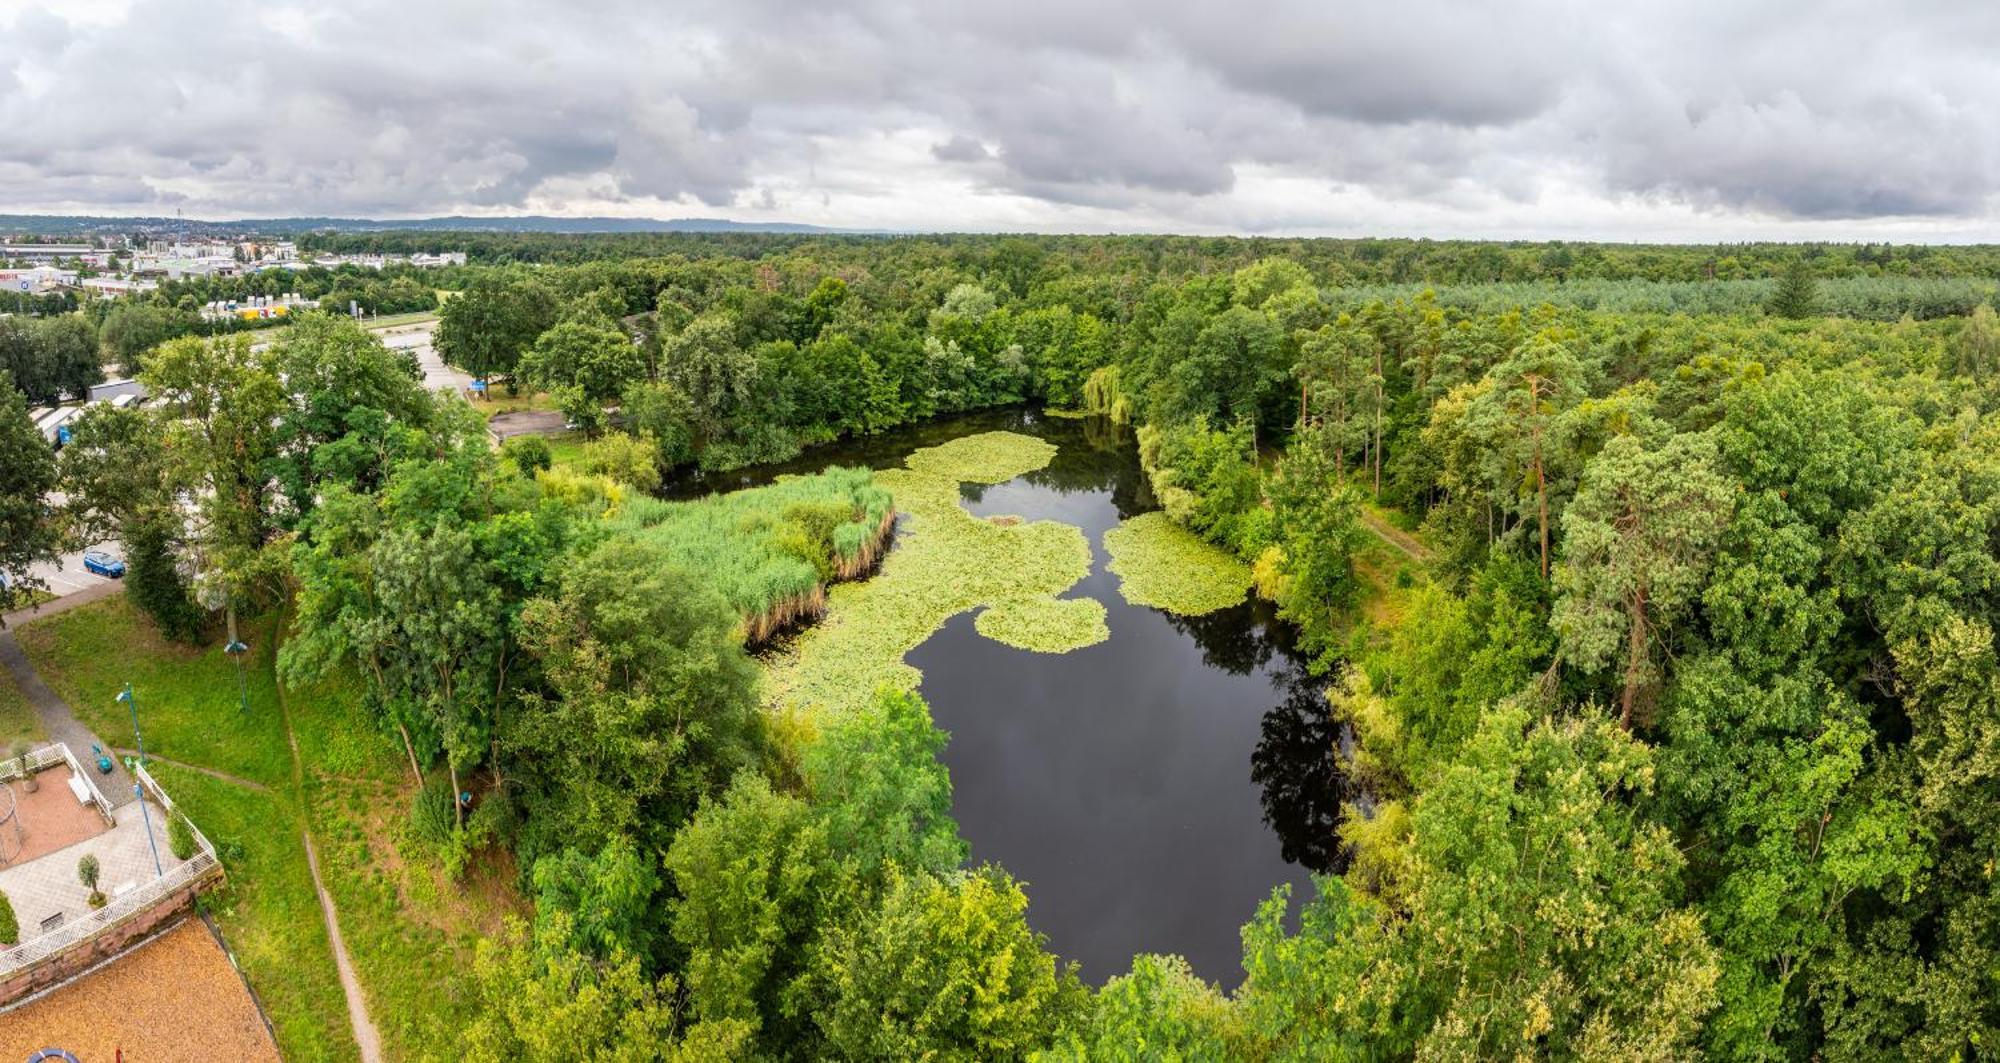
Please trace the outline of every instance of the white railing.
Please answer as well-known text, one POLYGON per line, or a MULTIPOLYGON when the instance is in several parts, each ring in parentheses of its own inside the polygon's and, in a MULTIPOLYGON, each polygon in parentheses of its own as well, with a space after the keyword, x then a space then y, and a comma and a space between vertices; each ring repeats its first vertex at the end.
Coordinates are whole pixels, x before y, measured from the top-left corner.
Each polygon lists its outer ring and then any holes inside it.
POLYGON ((97 809, 108 825, 115 825, 115 816, 112 810, 112 806, 98 787, 95 780, 65 743, 58 742, 54 744, 61 751, 64 758, 74 775, 82 780, 90 793, 97 809))
MULTIPOLYGON (((142 764, 134 764, 134 774, 140 783, 150 792, 165 811, 169 825, 177 810, 175 804, 142 764)), ((207 837, 196 827, 191 818, 183 817, 197 844, 197 858, 204 853, 213 858, 215 850, 207 837)), ((167 824, 163 824, 163 830, 167 829, 167 824)))
MULTIPOLYGON (((187 821, 198 847, 191 857, 163 874, 111 899, 104 907, 29 939, 12 948, 0 947, 0 979, 15 974, 141 915, 172 894, 218 871, 221 865, 208 838, 187 821)), ((61 742, 28 754, 31 771, 66 761, 76 769, 75 759, 61 742), (47 754, 47 760, 34 764, 37 754, 47 754)), ((172 801, 142 765, 134 765, 134 775, 163 808, 168 824, 176 811, 172 801)), ((91 782, 92 793, 100 803, 104 799, 91 782)), ((20 771, 13 767, 13 775, 0 778, 19 776, 20 771)), ((19 759, 8 762, 9 767, 20 764, 19 759)))
POLYGON ((17 758, 9 758, 0 763, 0 782, 23 777, 66 761, 69 756, 66 746, 60 742, 36 748, 17 758))
POLYGON ((173 893, 196 882, 220 866, 212 852, 204 850, 164 875, 144 883, 110 901, 102 908, 32 938, 10 949, 0 950, 0 979, 16 973, 139 916, 173 893))

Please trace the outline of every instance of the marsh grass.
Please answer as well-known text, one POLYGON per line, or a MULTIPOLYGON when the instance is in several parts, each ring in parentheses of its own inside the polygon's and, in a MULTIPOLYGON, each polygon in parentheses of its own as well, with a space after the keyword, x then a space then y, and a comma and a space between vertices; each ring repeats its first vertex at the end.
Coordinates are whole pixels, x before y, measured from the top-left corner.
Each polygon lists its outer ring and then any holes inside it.
POLYGON ((914 690, 921 676, 902 659, 954 615, 982 607, 1001 615, 978 625, 983 634, 1003 633, 1008 644, 1055 652, 1090 644, 1104 625, 1101 605, 1054 601, 1088 573, 1091 551, 1080 529, 1048 520, 1001 526, 968 514, 959 501, 960 482, 1000 483, 1048 465, 1057 450, 1052 444, 1007 431, 966 436, 910 455, 905 468, 877 472, 874 482, 889 491, 908 520, 896 547, 871 580, 838 584, 829 591, 827 617, 770 660, 766 696, 776 710, 792 713, 842 713, 867 702, 880 686, 914 690))
POLYGON ((718 589, 743 618, 746 640, 756 644, 824 610, 828 585, 870 572, 887 545, 897 515, 892 497, 866 469, 833 468, 814 476, 789 477, 764 487, 713 495, 697 501, 669 502, 648 498, 629 499, 612 522, 614 528, 664 548, 676 563, 718 589))
POLYGON ((1252 582, 1251 569, 1235 557, 1173 522, 1165 512, 1152 512, 1135 517, 1104 533, 1104 544, 1111 559, 1108 570, 1120 577, 1120 592, 1131 604, 1158 608, 1181 615, 1200 615, 1241 603, 1252 582))

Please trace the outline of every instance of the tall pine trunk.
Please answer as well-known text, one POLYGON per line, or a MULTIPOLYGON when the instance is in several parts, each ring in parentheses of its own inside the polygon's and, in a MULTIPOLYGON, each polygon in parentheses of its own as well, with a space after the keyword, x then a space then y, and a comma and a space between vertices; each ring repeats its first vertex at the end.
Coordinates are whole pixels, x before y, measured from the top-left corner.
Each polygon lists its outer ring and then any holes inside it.
POLYGON ((1628 659, 1621 699, 1620 726, 1627 732, 1631 732, 1636 696, 1643 677, 1646 646, 1646 592, 1642 585, 1630 603, 1630 629, 1628 647, 1628 659))
POLYGON ((1538 424, 1534 431, 1533 459, 1537 493, 1540 549, 1540 574, 1546 583, 1550 577, 1550 545, 1547 496, 1541 444, 1541 430, 1538 424))
POLYGON ((452 793, 451 798, 454 806, 455 820, 457 827, 461 829, 464 827, 464 819, 463 804, 460 798, 462 791, 456 767, 455 759, 448 756, 447 761, 452 787, 452 793))

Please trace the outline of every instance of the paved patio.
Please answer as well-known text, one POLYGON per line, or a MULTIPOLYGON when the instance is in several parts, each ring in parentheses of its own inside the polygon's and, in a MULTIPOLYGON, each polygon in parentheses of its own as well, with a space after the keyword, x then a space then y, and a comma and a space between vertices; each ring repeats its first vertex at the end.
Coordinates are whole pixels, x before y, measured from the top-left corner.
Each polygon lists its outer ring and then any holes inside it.
MULTIPOLYGON (((77 876, 77 862, 86 853, 97 856, 101 867, 99 888, 109 899, 156 877, 153 845, 149 844, 144 813, 149 812, 161 870, 170 871, 182 862, 174 858, 165 835, 165 815, 158 806, 131 801, 115 810, 116 825, 84 840, 72 843, 27 862, 20 862, 0 870, 0 889, 13 904, 24 944, 45 931, 88 914, 88 893, 77 876)), ((53 788, 45 782, 42 790, 58 789, 74 803, 62 778, 67 769, 56 771, 53 788)))
MULTIPOLYGON (((71 771, 66 765, 49 768, 35 773, 36 789, 31 792, 19 778, 2 784, 12 793, 22 849, 0 864, 1 868, 21 865, 74 844, 86 841, 109 829, 95 807, 78 801, 68 784, 71 771)), ((10 853, 15 838, 0 838, 0 855, 10 853)), ((11 835, 13 827, 0 827, 11 835)), ((0 808, 5 806, 4 798, 0 798, 0 808)))

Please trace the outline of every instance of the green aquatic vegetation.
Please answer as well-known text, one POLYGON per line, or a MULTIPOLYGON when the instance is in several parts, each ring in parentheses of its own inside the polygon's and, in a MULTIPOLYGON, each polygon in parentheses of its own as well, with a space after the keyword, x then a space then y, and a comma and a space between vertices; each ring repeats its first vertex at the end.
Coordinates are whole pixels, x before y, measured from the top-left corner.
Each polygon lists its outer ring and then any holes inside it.
POLYGON ((801 616, 812 615, 824 606, 826 584, 857 576, 872 567, 893 526, 895 511, 891 494, 876 484, 870 470, 831 468, 817 475, 784 478, 771 485, 711 496, 697 501, 668 502, 642 497, 627 499, 611 522, 613 529, 665 548, 676 564, 700 575, 743 615, 748 639, 759 642, 801 616))
POLYGON ((1237 558, 1178 525, 1161 511, 1137 516, 1104 533, 1104 545, 1111 558, 1109 570, 1120 577, 1120 591, 1131 604, 1155 607, 1181 615, 1200 615, 1240 603, 1252 581, 1251 569, 1237 558))
POLYGON ((1087 606, 1059 605, 1053 600, 1087 575, 1091 554, 1083 533, 1072 525, 1043 520, 1005 526, 971 516, 959 502, 960 482, 1000 483, 1045 466, 1057 451, 1053 445, 1014 433, 992 432, 968 436, 912 454, 904 468, 877 472, 874 483, 892 493, 907 521, 896 548, 872 579, 838 585, 830 590, 827 616, 773 659, 767 671, 769 701, 813 712, 841 713, 868 702, 881 686, 914 691, 921 676, 902 659, 954 615, 984 606, 1003 614, 980 628, 990 635, 997 624, 1009 644, 1052 651, 1089 644, 1081 639, 1103 625, 1102 616, 1085 617, 1087 606))
POLYGON ((911 473, 948 480, 952 488, 953 505, 956 505, 956 485, 961 482, 998 484, 1044 467, 1053 459, 1058 447, 1045 441, 1011 432, 995 431, 962 436, 939 445, 921 449, 910 455, 904 464, 911 473))
POLYGON ((1106 610, 1100 602, 1090 598, 1068 599, 1038 597, 1006 601, 982 611, 975 619, 975 628, 981 635, 1007 645, 1036 652, 1063 653, 1105 641, 1109 636, 1106 610))

